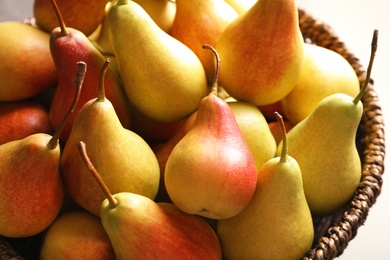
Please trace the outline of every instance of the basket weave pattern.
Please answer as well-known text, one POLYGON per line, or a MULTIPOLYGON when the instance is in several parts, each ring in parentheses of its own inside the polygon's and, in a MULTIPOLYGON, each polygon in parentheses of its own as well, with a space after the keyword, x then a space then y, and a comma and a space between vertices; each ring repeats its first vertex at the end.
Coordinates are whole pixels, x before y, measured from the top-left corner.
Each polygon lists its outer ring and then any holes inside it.
MULTIPOLYGON (((315 231, 315 237, 313 245, 311 249, 303 258, 304 260, 315 259, 321 260, 326 259, 332 259, 342 254, 348 244, 357 234, 358 228, 363 225, 368 215, 370 209, 380 194, 382 185, 382 175, 384 171, 385 145, 384 122, 382 113, 377 94, 374 89, 374 84, 372 79, 362 99, 364 109, 361 123, 357 135, 356 143, 360 153, 363 173, 361 182, 351 202, 337 212, 329 216, 314 219, 315 231)), ((362 86, 366 78, 366 72, 362 65, 359 63, 359 59, 349 52, 344 43, 338 38, 330 27, 325 23, 314 18, 303 10, 299 9, 299 21, 301 30, 304 38, 309 40, 314 44, 333 50, 342 55, 353 67, 362 86)), ((0 260, 13 259, 25 259, 26 255, 15 250, 11 245, 12 243, 0 237, 0 260)), ((16 240, 12 240, 14 244, 16 240)))

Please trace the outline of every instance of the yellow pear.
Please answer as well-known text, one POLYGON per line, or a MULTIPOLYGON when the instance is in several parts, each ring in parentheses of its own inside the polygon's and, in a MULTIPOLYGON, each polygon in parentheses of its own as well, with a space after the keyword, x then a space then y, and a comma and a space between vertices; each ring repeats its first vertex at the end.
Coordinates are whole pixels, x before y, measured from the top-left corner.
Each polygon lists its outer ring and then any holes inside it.
POLYGON ((225 2, 226 2, 234 8, 239 15, 245 12, 252 7, 257 0, 225 0, 225 2))
MULTIPOLYGON (((286 138, 283 138, 283 151, 281 157, 275 157, 266 162, 258 173, 257 187, 254 195, 250 203, 243 211, 233 218, 228 219, 218 220, 217 227, 217 234, 221 243, 224 259, 271 259, 286 260, 301 259, 304 255, 311 247, 314 236, 314 230, 311 213, 306 200, 303 187, 301 171, 298 162, 292 157, 288 155, 286 138)), ((284 128, 282 122, 280 122, 282 128, 284 128)), ((286 135, 285 130, 283 130, 284 136, 286 135)))
POLYGON ((206 95, 208 87, 205 72, 199 59, 191 49, 162 30, 152 19, 142 7, 133 1, 125 0, 120 0, 111 7, 109 14, 109 34, 111 44, 116 56, 126 95, 132 105, 147 116, 158 121, 176 121, 186 117, 196 110, 201 99, 206 95))
POLYGON ((344 93, 354 97, 359 93, 360 87, 358 78, 353 68, 346 59, 336 52, 316 45, 305 43, 304 45, 305 55, 304 62, 298 82, 290 93, 286 97, 281 100, 282 108, 287 119, 295 125, 309 115, 321 100, 327 96, 336 93, 344 93))

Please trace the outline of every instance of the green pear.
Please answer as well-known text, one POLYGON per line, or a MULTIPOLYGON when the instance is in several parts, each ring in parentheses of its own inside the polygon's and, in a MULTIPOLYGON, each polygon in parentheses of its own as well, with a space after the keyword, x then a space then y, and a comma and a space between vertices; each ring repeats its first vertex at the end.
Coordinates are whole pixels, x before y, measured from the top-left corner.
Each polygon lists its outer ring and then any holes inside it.
POLYGON ((21 100, 32 97, 45 90, 53 86, 57 83, 57 72, 50 54, 49 43, 49 34, 31 25, 20 22, 9 21, 0 23, 0 58, 2 61, 0 68, 0 101, 14 101, 21 100))
POLYGON ((145 115, 159 121, 176 121, 186 117, 196 110, 200 101, 207 93, 208 88, 204 69, 199 59, 191 49, 162 30, 151 18, 142 7, 133 1, 125 0, 119 0, 109 11, 109 27, 110 41, 118 61, 121 76, 126 94, 130 103, 145 115))
POLYGON ((240 101, 234 102, 228 102, 228 104, 233 113, 241 131, 251 151, 256 163, 256 168, 258 172, 264 163, 275 156, 277 147, 277 144, 265 118, 258 108, 254 105, 246 102, 240 101))
MULTIPOLYGON (((287 135, 289 142, 289 154, 297 160, 301 168, 304 188, 306 197, 310 208, 313 214, 321 216, 331 214, 350 201, 357 189, 361 179, 362 172, 360 156, 356 146, 356 136, 358 128, 363 112, 363 105, 360 99, 364 94, 370 79, 371 72, 377 48, 378 32, 375 29, 372 41, 370 62, 367 71, 366 80, 358 95, 354 98, 349 95, 342 93, 338 93, 330 95, 321 100, 312 113, 292 128, 287 135)), ((281 145, 279 144, 277 154, 281 153, 281 145)))
MULTIPOLYGON (((90 156, 96 163, 96 167, 100 170, 101 174, 106 180, 110 188, 114 192, 120 192, 124 191, 137 193, 148 197, 154 199, 158 190, 160 174, 159 165, 156 157, 150 147, 140 136, 129 130, 123 127, 110 100, 105 97, 104 84, 104 76, 101 76, 100 81, 98 97, 86 102, 79 111, 75 119, 73 126, 66 143, 61 157, 60 164, 61 173, 63 177, 64 184, 72 198, 81 206, 90 212, 98 216, 100 211, 100 206, 105 197, 99 192, 100 188, 91 176, 82 159, 79 154, 77 145, 81 139, 90 147, 90 156)), ((109 59, 102 68, 102 75, 108 70, 109 59)))
POLYGON ((205 51, 201 46, 206 43, 210 45, 215 46, 219 37, 230 22, 238 16, 237 12, 228 4, 223 0, 195 0, 191 1, 183 0, 177 0, 176 3, 177 9, 175 18, 170 31, 170 35, 187 45, 199 58, 202 63, 205 70, 208 82, 212 82, 213 81, 215 69, 214 64, 214 56, 209 52, 205 51))
MULTIPOLYGON (((95 31, 103 20, 105 13, 105 6, 110 0, 79 1, 77 0, 56 0, 60 9, 64 19, 69 26, 82 32, 86 35, 89 35, 95 31)), ((58 25, 56 14, 55 14, 50 0, 34 0, 33 9, 34 18, 36 19, 36 24, 43 30, 49 33, 58 25)))
POLYGON ((299 77, 304 58, 303 39, 299 26, 298 11, 295 0, 262 0, 256 2, 249 10, 230 23, 219 37, 216 48, 224 64, 221 68, 220 77, 220 83, 232 97, 238 100, 245 101, 258 105, 264 105, 273 103, 285 97, 294 87, 299 77))
POLYGON ((52 136, 45 133, 39 133, 30 135, 20 140, 13 141, 0 145, 0 225, 0 235, 2 236, 18 238, 34 236, 48 228, 58 215, 62 206, 64 195, 64 189, 62 179, 59 170, 59 165, 61 149, 59 143, 59 137, 64 126, 70 115, 73 111, 78 100, 86 68, 85 63, 78 63, 79 70, 75 82, 77 88, 73 103, 69 108, 67 113, 61 125, 52 136))
POLYGON ((116 259, 114 251, 109 238, 103 227, 100 219, 92 214, 84 210, 75 210, 62 213, 52 224, 44 234, 42 244, 39 255, 40 260, 62 259, 85 260, 114 260, 116 259))
MULTIPOLYGON (((75 72, 73 67, 68 65, 80 60, 88 64, 88 72, 85 77, 83 85, 83 89, 80 95, 80 101, 76 106, 75 110, 65 127, 60 138, 63 143, 67 140, 77 113, 86 102, 97 97, 98 93, 99 77, 101 69, 106 59, 91 42, 83 32, 73 28, 67 27, 63 19, 55 0, 52 0, 53 7, 58 17, 58 21, 59 27, 54 28, 50 36, 50 49, 58 74, 58 84, 51 102, 49 113, 51 125, 56 130, 66 112, 66 108, 72 101, 74 90, 72 86, 72 78, 75 72)), ((111 101, 124 128, 130 128, 130 114, 128 101, 122 87, 120 79, 116 71, 109 67, 106 73, 105 83, 107 87, 106 97, 111 101)))
POLYGON ((194 259, 222 259, 222 254, 219 241, 214 231, 204 219, 198 216, 187 214, 181 211, 173 203, 157 203, 146 197, 138 194, 127 192, 122 192, 112 195, 110 191, 92 163, 87 153, 85 143, 81 141, 79 145, 81 156, 107 198, 102 202, 100 215, 102 224, 110 239, 116 255, 116 259, 120 260, 135 259, 184 259, 190 257, 194 259))
POLYGON ((183 211, 190 214, 196 214, 213 219, 219 219, 233 217, 243 210, 251 199, 255 191, 257 174, 255 161, 249 147, 227 102, 217 96, 218 90, 219 59, 215 50, 210 45, 217 57, 217 67, 215 80, 210 94, 201 100, 195 121, 191 129, 175 146, 167 159, 164 176, 167 193, 174 204, 183 211))
MULTIPOLYGON (((290 147, 289 139, 283 138, 283 151, 280 157, 275 157, 266 162, 258 173, 257 189, 250 203, 241 213, 234 217, 229 219, 218 220, 217 227, 217 234, 220 240, 223 252, 224 259, 272 259, 285 260, 301 259, 310 248, 313 242, 314 234, 314 230, 311 213, 306 200, 303 187, 301 171, 298 162, 287 153, 287 140, 290 147)), ((279 118, 282 130, 284 128, 281 116, 279 118)), ((283 130, 285 136, 285 130, 283 130)))
POLYGON ((305 43, 304 48, 305 54, 304 61, 300 76, 295 86, 289 94, 281 100, 282 109, 287 119, 295 125, 309 115, 320 101, 327 96, 336 93, 344 93, 354 97, 359 93, 360 87, 359 80, 353 68, 343 56, 332 50, 316 45, 305 43))

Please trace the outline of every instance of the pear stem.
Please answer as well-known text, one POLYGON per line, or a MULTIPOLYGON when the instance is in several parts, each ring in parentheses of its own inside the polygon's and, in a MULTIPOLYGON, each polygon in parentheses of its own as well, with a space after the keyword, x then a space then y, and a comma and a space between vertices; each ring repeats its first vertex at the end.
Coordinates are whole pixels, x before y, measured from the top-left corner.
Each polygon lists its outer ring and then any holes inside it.
POLYGON ((118 202, 112 195, 106 184, 104 182, 94 166, 91 161, 87 153, 86 146, 86 144, 82 141, 80 141, 78 145, 80 153, 87 167, 94 177, 98 183, 102 190, 106 196, 112 208, 114 208, 117 206, 118 202))
POLYGON ((211 93, 217 96, 218 96, 218 84, 220 69, 220 58, 218 53, 215 48, 210 45, 206 44, 202 45, 203 50, 204 49, 208 49, 212 51, 215 56, 216 60, 216 67, 215 74, 212 85, 211 89, 211 93))
POLYGON ((85 77, 86 71, 87 66, 85 62, 79 61, 78 63, 77 61, 78 69, 77 74, 75 79, 72 81, 75 83, 76 87, 75 95, 73 100, 68 110, 63 119, 50 140, 48 144, 49 149, 54 149, 58 146, 59 138, 66 124, 74 110, 78 102, 83 83, 85 77))
POLYGON ((378 35, 378 30, 374 30, 371 46, 371 51, 369 63, 367 70, 366 77, 364 84, 358 95, 354 98, 353 102, 356 104, 360 101, 364 94, 367 88, 369 81, 370 81, 371 73, 377 49, 378 35))
POLYGON ((280 158, 280 162, 282 163, 286 163, 288 160, 288 152, 287 137, 285 125, 283 119, 283 118, 278 112, 274 112, 275 115, 279 124, 282 134, 282 150, 280 158))
POLYGON ((56 14, 61 30, 63 36, 67 36, 68 34, 64 20, 60 11, 57 3, 56 0, 51 0, 52 5, 56 14))
POLYGON ((99 82, 99 88, 97 101, 99 101, 101 102, 105 100, 105 89, 104 80, 106 73, 108 69, 109 63, 110 65, 111 59, 109 58, 107 58, 101 70, 99 82))

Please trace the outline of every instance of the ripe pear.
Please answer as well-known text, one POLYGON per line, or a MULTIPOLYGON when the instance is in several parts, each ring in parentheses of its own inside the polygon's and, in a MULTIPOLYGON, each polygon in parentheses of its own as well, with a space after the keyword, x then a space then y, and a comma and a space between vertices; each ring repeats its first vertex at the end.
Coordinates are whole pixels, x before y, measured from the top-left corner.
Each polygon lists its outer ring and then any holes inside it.
MULTIPOLYGON (((241 213, 234 217, 229 219, 218 220, 217 227, 217 234, 220 240, 223 252, 224 259, 284 259, 288 260, 295 259, 301 259, 310 248, 313 242, 314 234, 314 230, 311 213, 306 200, 303 187, 301 171, 298 162, 287 153, 287 140, 290 147, 289 139, 283 138, 283 151, 280 157, 275 157, 266 162, 258 173, 257 189, 250 203, 241 213)), ((281 128, 284 128, 281 121, 281 128)), ((285 136, 285 130, 282 130, 285 136)))
POLYGON ((57 73, 49 49, 49 34, 33 26, 19 22, 10 21, 10 22, 0 22, 0 58, 2 62, 0 69, 0 101, 14 101, 21 100, 32 97, 45 90, 55 85, 57 81, 57 73))
POLYGON ((211 52, 205 51, 202 47, 203 44, 208 44, 214 46, 222 32, 227 26, 233 20, 238 16, 237 12, 227 3, 223 0, 195 0, 191 1, 183 0, 177 0, 176 3, 177 9, 175 18, 170 31, 170 35, 187 45, 199 58, 202 63, 205 70, 208 82, 212 83, 215 74, 214 57, 211 52))
POLYGON ((70 211, 62 213, 53 223, 44 234, 39 256, 40 260, 62 259, 85 260, 115 260, 115 254, 109 238, 103 227, 100 219, 92 214, 84 210, 79 210, 75 211, 70 211))
MULTIPOLYGON (((64 19, 69 26, 82 32, 86 35, 89 35, 96 30, 104 18, 105 12, 105 7, 109 0, 80 1, 76 0, 56 0, 60 9, 64 19)), ((58 23, 56 15, 53 11, 51 1, 47 0, 34 0, 33 9, 33 13, 36 20, 36 24, 43 30, 49 33, 56 27, 58 26, 58 23)))
POLYGON ((118 61, 121 77, 127 97, 132 105, 145 115, 158 121, 175 121, 185 118, 197 109, 200 101, 207 93, 208 88, 204 69, 199 59, 191 49, 162 30, 151 18, 142 7, 133 1, 125 0, 119 0, 109 11, 109 27, 110 41, 118 61))
POLYGON ((263 164, 276 155, 277 144, 271 132, 267 122, 265 118, 258 108, 254 105, 246 102, 240 101, 235 102, 228 102, 228 104, 233 113, 246 142, 250 149, 255 160, 256 166, 257 171, 259 171, 263 164))
MULTIPOLYGON (((88 64, 88 72, 85 77, 83 89, 80 95, 80 101, 76 106, 75 110, 65 127, 60 138, 62 142, 66 141, 71 130, 75 117, 82 106, 89 100, 97 97, 100 71, 106 59, 84 34, 80 31, 73 28, 66 27, 59 9, 54 0, 52 0, 53 6, 58 16, 58 22, 60 26, 52 30, 50 37, 50 48, 51 54, 58 72, 58 85, 53 97, 50 108, 49 114, 52 127, 56 130, 62 118, 66 112, 65 108, 72 102, 72 98, 74 94, 74 89, 71 85, 71 80, 75 72, 73 67, 68 65, 80 60, 88 64)), ((106 73, 105 83, 107 87, 107 97, 112 103, 123 127, 130 128, 130 114, 128 101, 122 87, 120 79, 115 71, 109 67, 106 73)))
POLYGON ((176 1, 170 0, 133 0, 138 4, 146 11, 153 20, 161 29, 167 33, 169 33, 176 15, 176 1))
POLYGON ((220 77, 220 83, 232 97, 238 100, 245 101, 258 105, 264 105, 274 103, 286 96, 294 87, 298 79, 303 62, 304 53, 303 46, 303 38, 300 30, 298 18, 298 11, 295 0, 262 0, 256 2, 251 8, 229 24, 219 38, 216 48, 224 64, 221 68, 220 77))
POLYGON ((235 216, 245 208, 251 199, 255 191, 257 174, 255 161, 249 147, 227 102, 217 96, 218 88, 219 59, 215 49, 209 46, 217 56, 217 67, 215 80, 210 94, 201 100, 195 121, 191 129, 177 144, 171 152, 167 160, 165 171, 165 186, 168 194, 173 203, 184 212, 191 214, 196 214, 213 219, 229 218, 235 216))
POLYGON ((305 55, 304 62, 299 79, 292 91, 285 97, 281 101, 282 109, 287 119, 295 125, 309 115, 320 101, 327 96, 336 93, 344 93, 354 97, 359 93, 360 87, 359 80, 353 68, 343 56, 332 50, 319 46, 306 43, 304 45, 305 55))
POLYGON ((96 166, 106 180, 107 184, 113 192, 120 192, 124 191, 137 193, 148 197, 153 200, 157 194, 160 176, 159 165, 157 159, 150 147, 140 136, 122 126, 111 102, 104 94, 104 75, 108 68, 109 60, 108 60, 102 70, 101 84, 95 87, 99 89, 99 94, 97 98, 92 99, 83 105, 76 117, 73 126, 66 143, 61 157, 60 164, 61 173, 66 187, 71 197, 82 207, 95 215, 99 216, 100 206, 105 197, 100 191, 100 187, 92 177, 79 154, 77 145, 81 139, 90 147, 90 157, 96 162, 96 166))
MULTIPOLYGON (((45 230, 55 219, 59 213, 61 208, 64 196, 64 189, 63 184, 59 170, 59 163, 61 150, 58 139, 63 128, 60 126, 53 136, 43 133, 39 133, 28 136, 20 140, 13 141, 0 145, 0 224, 0 235, 8 237, 19 238, 33 236, 45 230)), ((66 123, 77 102, 85 73, 85 63, 79 63, 79 72, 75 81, 77 89, 74 100, 63 120, 62 126, 66 123)))
POLYGON ((225 2, 226 2, 234 8, 239 15, 243 14, 245 12, 251 8, 257 1, 258 0, 225 0, 225 2))
POLYGON ((109 236, 116 255, 116 259, 120 260, 131 259, 182 259, 186 258, 203 259, 221 259, 222 256, 220 244, 214 231, 204 219, 198 216, 187 214, 181 211, 173 203, 157 203, 147 197, 137 194, 129 192, 122 192, 112 195, 110 191, 92 163, 87 153, 85 144, 81 141, 79 144, 80 152, 87 166, 107 197, 102 203, 100 215, 103 226, 109 236))
POLYGON ((32 134, 39 133, 45 133, 49 134, 53 132, 50 124, 48 111, 40 104, 36 102, 30 101, 16 101, 14 102, 10 102, 0 103, 0 145, 10 141, 21 139, 26 137, 32 134))
MULTIPOLYGON (((356 135, 363 111, 363 105, 360 100, 367 88, 377 47, 378 32, 376 29, 373 36, 370 62, 367 71, 366 80, 358 95, 354 98, 349 95, 342 93, 338 93, 330 95, 321 100, 312 113, 292 128, 287 135, 289 142, 289 154, 297 160, 301 168, 303 182, 305 193, 310 209, 314 215, 322 216, 331 214, 350 201, 359 185, 362 173, 361 162, 359 154, 356 146, 356 135)), ((281 154, 281 145, 279 144, 277 154, 281 154)))

